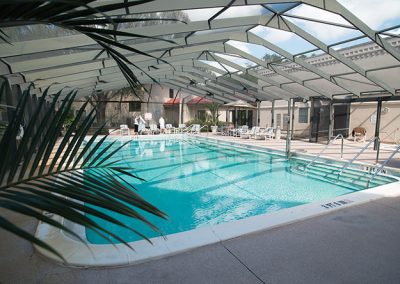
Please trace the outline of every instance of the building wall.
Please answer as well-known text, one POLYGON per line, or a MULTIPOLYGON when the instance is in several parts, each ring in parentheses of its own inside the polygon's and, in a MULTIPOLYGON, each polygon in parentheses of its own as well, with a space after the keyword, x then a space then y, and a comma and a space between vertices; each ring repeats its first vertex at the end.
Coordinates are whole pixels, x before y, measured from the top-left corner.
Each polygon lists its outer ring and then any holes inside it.
MULTIPOLYGON (((167 108, 163 105, 169 98, 169 87, 163 86, 153 85, 151 92, 150 104, 142 103, 140 112, 129 112, 129 104, 107 103, 106 110, 106 119, 110 122, 108 127, 117 127, 121 124, 129 124, 132 128, 134 117, 140 115, 144 117, 144 113, 149 112, 153 113, 153 119, 149 123, 158 123, 159 118, 163 116, 166 122, 178 127, 179 111, 179 104, 167 108)), ((380 133, 381 141, 389 143, 400 143, 400 102, 383 102, 382 107, 382 111, 380 133)), ((371 139, 375 133, 375 125, 374 114, 376 114, 377 102, 369 102, 367 103, 352 103, 350 109, 349 133, 351 134, 352 129, 359 126, 366 128, 367 132, 367 139, 371 139)), ((294 138, 308 138, 310 131, 310 104, 299 102, 295 104, 294 113, 294 138), (299 109, 304 107, 308 109, 307 122, 302 124, 299 120, 299 109)), ((181 92, 184 98, 183 111, 183 122, 185 123, 193 119, 197 116, 198 110, 205 110, 209 113, 207 106, 202 104, 192 105, 187 105, 186 102, 190 101, 194 96, 181 92)), ((285 118, 288 112, 288 103, 284 100, 275 100, 275 127, 279 126, 283 131, 286 127, 285 118)), ((264 101, 260 106, 260 127, 271 127, 271 115, 272 103, 264 101)), ((219 121, 229 121, 229 108, 221 106, 219 110, 219 121)), ((133 96, 128 96, 123 99, 125 101, 133 101, 138 99, 133 96)), ((253 125, 256 125, 256 110, 253 111, 253 125)), ((73 104, 76 110, 84 103, 81 102, 73 104)), ((148 96, 144 94, 143 101, 147 102, 148 96)), ((86 110, 87 114, 91 109, 90 104, 86 110)), ((118 101, 119 97, 112 100, 118 101)), ((174 90, 175 95, 178 90, 174 90)))
MULTIPOLYGON (((179 123, 179 105, 178 103, 171 106, 164 106, 164 103, 170 100, 170 88, 167 86, 153 85, 152 87, 148 86, 145 86, 150 93, 150 101, 149 98, 149 94, 143 92, 140 95, 143 102, 140 111, 130 112, 129 109, 129 101, 138 101, 139 99, 133 95, 126 95, 121 99, 125 103, 119 104, 120 97, 119 95, 112 97, 109 95, 107 100, 112 101, 106 104, 105 117, 108 122, 107 126, 112 128, 117 127, 121 124, 127 124, 133 128, 134 118, 140 115, 144 116, 145 113, 152 113, 152 119, 148 122, 158 124, 159 118, 162 116, 165 120, 166 124, 171 124, 177 127, 179 123)), ((205 110, 209 115, 210 113, 206 105, 206 104, 187 105, 188 102, 196 96, 181 91, 176 98, 183 98, 182 111, 182 121, 185 123, 195 118, 197 115, 198 110, 205 110)), ((221 106, 219 121, 226 121, 225 113, 225 109, 221 106)), ((79 109, 84 102, 74 102, 74 109, 79 109)), ((85 112, 89 113, 92 108, 89 104, 85 112)), ((175 88, 174 93, 174 98, 178 91, 175 88)))
MULTIPOLYGON (((274 126, 271 122, 272 116, 272 102, 261 102, 260 119, 260 127, 280 127, 280 129, 285 129, 286 125, 285 118, 288 114, 288 102, 283 100, 276 100, 275 105, 274 126)), ((310 105, 307 103, 301 103, 299 102, 295 104, 294 113, 294 136, 300 138, 309 136, 309 132, 310 124, 309 125, 310 117, 310 105), (308 108, 307 122, 303 123, 299 121, 299 108, 308 108)))
MULTIPOLYGON (((383 102, 380 129, 380 137, 382 142, 391 143, 400 143, 400 102, 383 102)), ((376 115, 377 102, 369 102, 367 103, 352 103, 350 107, 350 117, 349 128, 350 136, 353 129, 360 126, 365 128, 367 131, 367 139, 373 138, 375 134, 375 124, 374 115, 376 115)), ((296 138, 305 138, 309 136, 310 128, 310 118, 311 112, 309 103, 296 103, 294 114, 294 133, 296 138), (299 123, 299 109, 302 107, 308 107, 308 114, 307 123, 299 123)), ((260 127, 271 127, 271 116, 272 102, 261 102, 260 121, 260 127)), ((278 123, 277 116, 281 116, 280 128, 284 130, 284 117, 287 113, 287 101, 280 100, 275 102, 275 123, 278 123)))
MULTIPOLYGON (((396 143, 400 143, 400 102, 382 102, 382 111, 380 127, 380 137, 382 142, 396 143)), ((374 118, 376 114, 377 102, 369 103, 355 103, 351 104, 350 113, 350 134, 352 129, 359 126, 364 127, 367 131, 367 139, 371 139, 375 134, 375 122, 374 118)))

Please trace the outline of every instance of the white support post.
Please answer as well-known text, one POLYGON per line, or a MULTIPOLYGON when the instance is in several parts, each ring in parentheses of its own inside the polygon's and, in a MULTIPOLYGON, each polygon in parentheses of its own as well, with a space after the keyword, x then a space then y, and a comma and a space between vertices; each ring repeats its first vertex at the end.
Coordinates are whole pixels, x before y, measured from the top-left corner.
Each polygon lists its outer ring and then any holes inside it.
POLYGON ((329 106, 330 111, 329 116, 329 124, 328 135, 328 139, 327 143, 329 144, 331 137, 333 137, 334 120, 334 107, 331 99, 329 106))
POLYGON ((235 128, 238 128, 238 111, 236 106, 235 108, 235 120, 234 125, 235 123, 235 128))
POLYGON ((271 126, 274 130, 275 128, 275 100, 272 100, 271 116, 271 126))
POLYGON ((296 100, 292 99, 292 103, 291 116, 291 128, 290 139, 293 139, 294 131, 294 117, 295 113, 294 115, 295 109, 295 101, 296 100))
POLYGON ((180 99, 179 106, 179 124, 182 124, 183 122, 183 99, 181 93, 179 95, 180 99))
POLYGON ((292 118, 291 114, 292 108, 291 109, 293 99, 289 99, 288 102, 288 117, 287 126, 286 143, 286 158, 288 159, 290 158, 291 140, 291 128, 292 118))

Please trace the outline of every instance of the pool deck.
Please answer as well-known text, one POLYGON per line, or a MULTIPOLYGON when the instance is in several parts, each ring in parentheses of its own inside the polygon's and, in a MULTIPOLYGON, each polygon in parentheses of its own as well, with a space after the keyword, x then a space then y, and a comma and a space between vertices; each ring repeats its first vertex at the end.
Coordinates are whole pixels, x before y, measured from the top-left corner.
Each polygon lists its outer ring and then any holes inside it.
MULTIPOLYGON (((30 244, 20 240, 5 231, 0 231, 0 283, 156 283, 398 283, 400 279, 400 197, 387 197, 360 205, 344 208, 327 214, 291 224, 225 241, 164 258, 130 266, 111 268, 73 268, 63 266, 46 259, 35 252, 30 244)), ((258 141, 229 137, 209 135, 209 138, 225 139, 281 150, 285 149, 284 140, 258 141)), ((325 146, 321 144, 312 144, 301 141, 292 141, 292 150, 304 153, 317 153, 325 146)), ((5 216, 28 231, 33 232, 38 224, 34 220, 7 212, 5 216)), ((356 152, 364 144, 347 141, 345 150, 356 152)), ((367 154, 362 159, 367 162, 374 162, 374 151, 369 159, 367 154)), ((325 155, 339 158, 338 154, 333 152, 325 155)), ((385 157, 389 151, 384 149, 381 158, 385 157)), ((384 147, 394 147, 390 145, 384 147)))
MULTIPOLYGON (((30 244, 20 240, 8 233, 0 230, 0 284, 27 283, 110 283, 114 284, 121 283, 308 283, 398 283, 400 278, 400 198, 385 198, 362 205, 342 209, 329 214, 273 229, 203 247, 173 256, 130 266, 115 268, 71 268, 62 266, 45 259, 35 252, 30 244)), ((14 215, 8 217, 29 231, 34 231, 37 222, 26 218, 14 215)))
MULTIPOLYGON (((286 147, 286 142, 284 139, 274 140, 276 139, 269 140, 265 140, 243 139, 239 137, 217 135, 209 134, 207 135, 203 133, 199 136, 222 141, 241 143, 241 144, 254 146, 277 150, 285 151, 286 147)), ((325 147, 327 143, 313 143, 303 140, 293 140, 291 143, 291 152, 302 154, 315 155, 319 154, 325 147)), ((355 142, 351 139, 344 139, 343 156, 343 160, 351 160, 368 142, 355 142)), ((322 156, 339 160, 341 159, 340 155, 341 151, 341 139, 337 140, 323 152, 322 156)), ((375 164, 376 156, 376 151, 373 150, 373 143, 358 157, 356 161, 364 163, 375 164)), ((379 163, 383 163, 394 150, 397 145, 391 144, 386 144, 382 143, 381 145, 379 157, 379 163)), ((400 169, 400 153, 388 164, 391 167, 400 169)))

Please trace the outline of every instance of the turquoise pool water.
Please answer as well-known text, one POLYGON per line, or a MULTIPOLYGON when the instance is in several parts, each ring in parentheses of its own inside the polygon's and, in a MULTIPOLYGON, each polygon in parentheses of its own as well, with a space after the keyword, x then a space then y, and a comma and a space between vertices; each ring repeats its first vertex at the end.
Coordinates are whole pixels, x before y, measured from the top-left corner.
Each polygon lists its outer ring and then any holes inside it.
MULTIPOLYGON (((260 152, 248 149, 220 145, 203 140, 196 140, 169 139, 161 140, 133 141, 117 154, 113 159, 121 159, 120 165, 125 165, 137 169, 133 172, 147 181, 143 182, 130 177, 129 181, 137 187, 140 195, 169 215, 169 220, 163 220, 152 216, 146 215, 165 235, 199 228, 207 224, 218 224, 308 203, 354 192, 354 190, 293 173, 290 169, 292 161, 288 162, 280 155, 260 152)), ((129 231, 113 224, 90 217, 102 225, 117 234, 128 242, 141 239, 129 231)), ((149 237, 159 236, 146 226, 136 221, 118 214, 109 212, 109 214, 129 224, 149 237)), ((108 242, 88 228, 86 232, 88 242, 96 244, 103 244, 108 242)))

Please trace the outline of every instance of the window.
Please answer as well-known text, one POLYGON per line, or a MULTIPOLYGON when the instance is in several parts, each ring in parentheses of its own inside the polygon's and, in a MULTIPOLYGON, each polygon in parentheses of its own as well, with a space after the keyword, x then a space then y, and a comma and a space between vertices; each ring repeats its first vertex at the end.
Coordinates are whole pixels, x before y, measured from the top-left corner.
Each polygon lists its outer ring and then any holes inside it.
POLYGON ((277 127, 282 128, 281 121, 281 114, 277 114, 276 117, 275 127, 277 127))
POLYGON ((300 107, 299 110, 299 117, 298 122, 301 123, 308 123, 308 107, 300 107))
POLYGON ((282 130, 283 130, 287 131, 288 129, 288 122, 290 121, 290 117, 289 114, 284 114, 283 117, 283 123, 282 130))
POLYGON ((206 111, 204 110, 198 110, 197 114, 197 118, 202 121, 205 121, 206 117, 206 111))
POLYGON ((174 98, 174 90, 173 89, 169 89, 169 98, 174 98))
POLYGON ((131 101, 133 102, 129 102, 129 112, 140 112, 141 110, 141 102, 139 101, 131 101))

